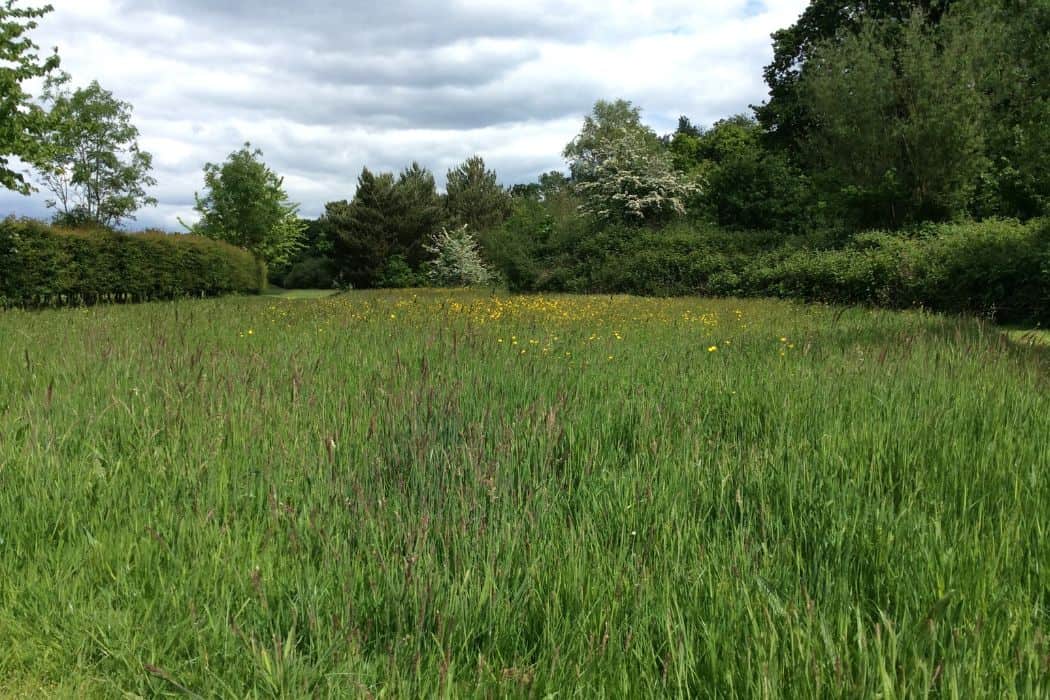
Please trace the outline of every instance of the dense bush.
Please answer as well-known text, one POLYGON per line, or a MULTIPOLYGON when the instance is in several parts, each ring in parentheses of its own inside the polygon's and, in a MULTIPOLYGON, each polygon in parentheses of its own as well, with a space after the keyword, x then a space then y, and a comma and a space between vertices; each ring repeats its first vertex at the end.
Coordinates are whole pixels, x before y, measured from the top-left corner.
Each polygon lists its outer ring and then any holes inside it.
POLYGON ((982 314, 1003 321, 1050 322, 1050 222, 993 221, 929 226, 912 234, 868 233, 843 241, 831 235, 785 237, 768 233, 728 232, 713 226, 677 225, 661 230, 640 230, 626 227, 582 228, 525 210, 517 212, 499 236, 488 239, 492 259, 513 290, 636 294, 666 296, 689 294, 780 297, 845 304, 866 304, 900 308, 923 307, 938 311, 982 314), (538 223, 530 235, 523 235, 516 228, 538 223))
POLYGON ((282 287, 289 289, 332 289, 335 285, 335 272, 334 265, 331 260, 321 257, 310 257, 293 264, 282 280, 282 287))
POLYGON ((940 311, 978 313, 1002 320, 1050 322, 1050 221, 1023 224, 1007 221, 988 221, 980 223, 948 224, 929 227, 912 236, 875 233, 860 235, 847 248, 794 254, 764 274, 755 275, 751 281, 756 292, 840 303, 867 303, 897 308, 924 307, 940 311))
POLYGON ((123 234, 104 231, 68 231, 34 221, 7 219, 0 223, 0 304, 30 306, 124 300, 137 301, 193 296, 208 296, 229 293, 258 293, 265 284, 265 267, 250 253, 224 243, 192 235, 170 235, 161 233, 123 234))

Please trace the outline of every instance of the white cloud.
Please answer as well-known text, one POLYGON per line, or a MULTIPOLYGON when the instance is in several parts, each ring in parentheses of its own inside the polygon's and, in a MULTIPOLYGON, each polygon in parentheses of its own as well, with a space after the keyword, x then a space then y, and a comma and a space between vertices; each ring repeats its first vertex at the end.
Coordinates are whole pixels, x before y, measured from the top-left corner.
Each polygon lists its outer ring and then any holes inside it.
MULTIPOLYGON (((562 166, 560 152, 596 99, 624 97, 643 107, 646 120, 660 131, 669 131, 681 113, 702 124, 746 109, 766 96, 760 70, 771 54, 769 33, 794 22, 807 0, 727 0, 723 2, 613 0, 573 2, 546 0, 514 5, 484 0, 389 0, 382 2, 226 0, 52 0, 56 11, 43 19, 33 39, 46 48, 55 45, 78 86, 94 79, 134 106, 142 146, 154 154, 158 208, 140 212, 140 224, 177 228, 177 217, 190 217, 204 162, 219 161, 247 140, 261 148, 307 216, 319 214, 325 201, 351 197, 362 165, 379 170, 399 169, 415 159, 434 170, 440 184, 446 170, 474 153, 482 154, 508 184, 532 179, 541 172, 562 166)), ((43 194, 28 198, 0 192, 0 211, 42 215, 43 194)))

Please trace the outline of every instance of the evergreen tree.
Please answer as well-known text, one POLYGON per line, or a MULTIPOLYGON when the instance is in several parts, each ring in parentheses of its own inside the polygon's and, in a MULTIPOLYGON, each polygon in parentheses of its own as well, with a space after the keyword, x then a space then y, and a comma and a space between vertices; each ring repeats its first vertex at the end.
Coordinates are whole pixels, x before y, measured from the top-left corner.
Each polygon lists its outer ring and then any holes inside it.
POLYGON ((445 214, 442 200, 436 189, 435 178, 430 171, 414 162, 400 174, 396 188, 401 213, 393 222, 397 229, 397 245, 394 253, 402 256, 411 270, 419 271, 426 256, 425 243, 441 229, 445 214))
POLYGON ((323 221, 335 243, 335 257, 342 281, 356 288, 370 288, 377 285, 381 270, 396 247, 398 236, 396 220, 400 213, 399 199, 394 176, 389 173, 375 174, 366 167, 360 173, 356 194, 350 202, 344 201, 327 203, 323 221))
POLYGON ((511 196, 499 185, 496 173, 487 169, 484 160, 479 156, 473 156, 461 165, 448 171, 446 187, 447 194, 446 203, 449 219, 458 226, 467 225, 473 232, 482 232, 490 230, 500 225, 509 217, 511 210, 511 196))

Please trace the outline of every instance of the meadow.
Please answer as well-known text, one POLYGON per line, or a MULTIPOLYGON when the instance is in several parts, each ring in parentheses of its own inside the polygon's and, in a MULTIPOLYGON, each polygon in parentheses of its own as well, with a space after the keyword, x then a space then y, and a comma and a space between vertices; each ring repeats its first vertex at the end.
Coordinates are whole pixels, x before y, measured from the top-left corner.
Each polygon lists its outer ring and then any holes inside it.
POLYGON ((464 291, 383 291, 300 299, 267 296, 0 314, 0 696, 137 697, 879 697, 1050 697, 1050 347, 972 319, 769 301, 501 295, 464 291))

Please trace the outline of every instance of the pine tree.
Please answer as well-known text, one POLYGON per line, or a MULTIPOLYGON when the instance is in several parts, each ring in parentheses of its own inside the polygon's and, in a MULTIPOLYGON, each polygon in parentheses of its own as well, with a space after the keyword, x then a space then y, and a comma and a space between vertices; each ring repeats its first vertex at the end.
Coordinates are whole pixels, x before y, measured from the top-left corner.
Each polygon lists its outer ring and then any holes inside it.
POLYGON ((484 160, 479 156, 473 156, 461 165, 448 171, 446 188, 447 192, 446 206, 450 219, 458 226, 467 225, 473 233, 487 231, 499 226, 511 215, 511 196, 499 185, 496 173, 487 169, 484 160))

